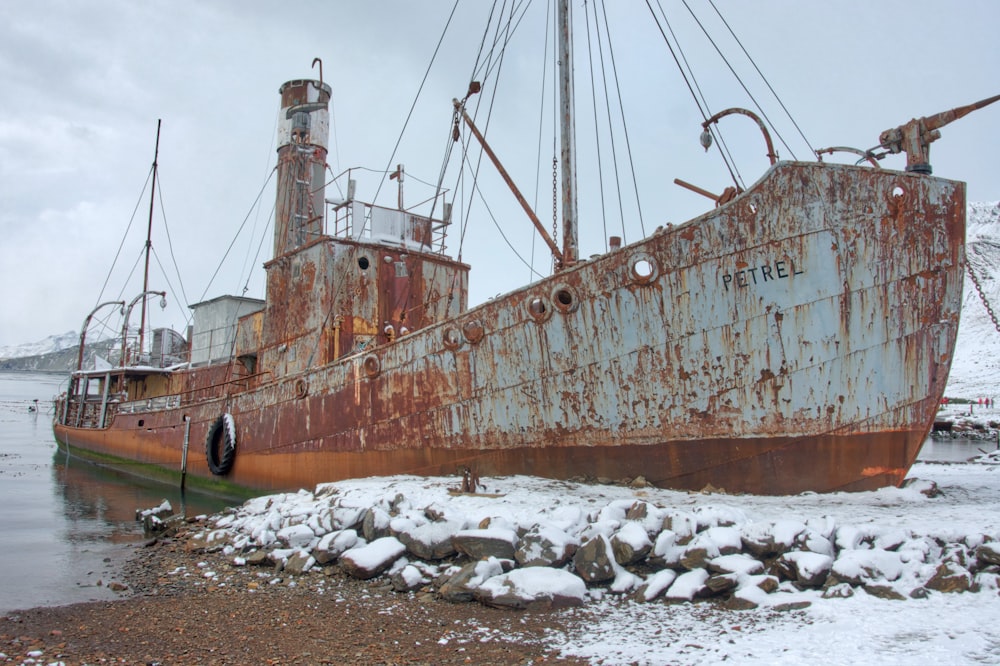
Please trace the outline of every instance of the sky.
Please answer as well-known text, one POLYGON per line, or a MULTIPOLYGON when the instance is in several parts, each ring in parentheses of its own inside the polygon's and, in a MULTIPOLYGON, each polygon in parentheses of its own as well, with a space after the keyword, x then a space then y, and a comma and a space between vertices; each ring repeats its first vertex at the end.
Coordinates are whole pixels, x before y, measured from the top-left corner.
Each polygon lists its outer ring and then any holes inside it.
MULTIPOLYGON (((465 95, 491 5, 485 2, 426 1, 265 3, 216 1, 160 3, 44 1, 0 3, 0 283, 5 297, 0 345, 22 344, 79 328, 88 312, 102 300, 130 300, 141 291, 141 257, 149 208, 148 185, 158 119, 162 119, 150 289, 168 291, 166 311, 153 306, 151 323, 184 330, 190 304, 228 293, 263 297, 264 263, 269 257, 278 88, 286 80, 319 77, 312 60, 322 58, 324 81, 333 87, 330 173, 357 168, 357 199, 395 206, 397 190, 379 175, 399 163, 406 167, 405 200, 408 207, 429 197, 441 169, 453 98, 465 95), (430 71, 428 65, 450 15, 450 24, 430 71)), ((811 159, 810 146, 872 147, 885 128, 998 94, 1000 4, 986 0, 943 5, 927 1, 845 0, 835 3, 715 0, 716 6, 809 142, 805 143, 745 58, 707 0, 687 1, 788 145, 777 142, 781 159, 811 159)), ((671 183, 676 176, 716 193, 732 183, 716 150, 706 154, 698 144, 702 119, 643 1, 629 0, 606 6, 633 167, 627 167, 623 135, 618 131, 615 152, 621 173, 635 172, 639 203, 610 204, 614 181, 609 171, 598 182, 590 137, 601 135, 603 162, 612 163, 606 130, 594 130, 586 25, 595 21, 594 3, 575 2, 581 255, 604 252, 609 234, 634 242, 666 222, 680 223, 707 210, 712 202, 671 183)), ((533 0, 512 37, 498 84, 484 91, 498 95, 486 135, 547 227, 552 226, 550 115, 540 109, 547 3, 533 0)), ((496 223, 476 195, 471 206, 456 206, 456 219, 469 221, 464 235, 454 224, 447 249, 470 264, 470 305, 518 287, 549 271, 550 262, 513 198, 483 166, 482 187, 496 223)), ((936 175, 967 181, 969 201, 1000 200, 999 103, 945 127, 930 153, 936 175)), ((661 2, 710 111, 753 104, 679 1, 661 2)), ((745 185, 753 183, 767 167, 763 142, 752 121, 732 116, 720 124, 745 185)), ((459 190, 454 159, 444 184, 468 202, 470 190, 459 190)), ((904 158, 892 155, 882 166, 902 169, 904 158)), ((600 62, 594 37, 589 60, 600 62)), ((849 154, 827 159, 854 161, 849 154)))

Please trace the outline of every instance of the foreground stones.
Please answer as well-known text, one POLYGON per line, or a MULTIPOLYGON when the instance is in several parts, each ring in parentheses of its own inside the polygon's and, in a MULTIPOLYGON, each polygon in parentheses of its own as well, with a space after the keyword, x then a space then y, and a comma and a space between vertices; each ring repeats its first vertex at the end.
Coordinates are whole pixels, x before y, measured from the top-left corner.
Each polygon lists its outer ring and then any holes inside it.
MULTIPOLYGON (((234 564, 266 566, 297 576, 336 567, 358 579, 386 578, 395 591, 431 593, 452 602, 476 601, 491 606, 518 609, 548 609, 579 605, 607 593, 625 595, 637 602, 683 603, 715 598, 734 610, 765 605, 781 611, 800 608, 817 599, 846 598, 859 592, 889 600, 922 599, 930 594, 967 592, 997 595, 1000 590, 1000 539, 995 535, 968 535, 959 541, 884 527, 838 524, 831 518, 802 522, 791 519, 752 523, 731 510, 698 509, 689 513, 637 499, 613 501, 602 507, 567 507, 515 521, 502 510, 502 499, 497 499, 497 516, 467 516, 448 505, 388 493, 361 507, 330 485, 308 492, 257 498, 208 522, 211 526, 187 541, 190 551, 222 551, 234 564)), ((918 490, 933 498, 933 483, 918 490)))

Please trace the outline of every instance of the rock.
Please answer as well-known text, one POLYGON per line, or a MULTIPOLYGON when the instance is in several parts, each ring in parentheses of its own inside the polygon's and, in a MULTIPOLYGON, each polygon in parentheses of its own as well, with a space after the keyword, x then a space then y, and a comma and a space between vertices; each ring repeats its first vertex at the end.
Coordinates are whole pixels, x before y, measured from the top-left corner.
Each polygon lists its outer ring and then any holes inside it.
POLYGON ((598 535, 578 548, 573 557, 573 567, 577 574, 587 583, 599 583, 611 580, 616 576, 616 562, 613 558, 613 550, 609 540, 604 535, 598 535))
POLYGON ((793 602, 778 604, 771 607, 774 610, 780 612, 785 612, 804 609, 812 605, 810 601, 799 601, 797 602, 793 602))
POLYGON ((267 566, 273 564, 269 556, 269 551, 262 549, 252 551, 243 558, 245 565, 267 566))
POLYGON ((907 478, 900 487, 905 488, 911 488, 930 498, 939 497, 942 493, 936 483, 932 481, 913 478, 907 478))
POLYGON ((759 605, 754 601, 746 597, 735 594, 722 603, 726 609, 735 611, 750 610, 758 608, 759 605))
POLYGON ((673 601, 690 601, 699 596, 703 596, 706 591, 705 583, 709 577, 708 572, 704 569, 696 569, 684 573, 677 577, 665 593, 665 599, 673 601))
POLYGON ((230 544, 231 538, 231 533, 223 529, 218 529, 207 532, 199 533, 190 538, 185 542, 184 547, 185 551, 190 552, 216 552, 222 550, 225 546, 230 544))
POLYGON ((312 529, 305 524, 298 524, 285 527, 278 531, 276 535, 278 540, 287 548, 307 548, 311 547, 316 539, 316 536, 312 529))
POLYGON ((611 545, 616 561, 623 566, 635 563, 645 558, 648 553, 652 550, 653 544, 650 540, 645 530, 638 522, 630 521, 611 537, 611 545))
POLYGON ((673 583, 677 576, 676 572, 670 569, 664 569, 654 574, 647 579, 636 589, 632 596, 633 600, 641 602, 647 602, 652 601, 662 595, 669 587, 673 583))
POLYGON ((848 598, 854 596, 855 592, 854 587, 847 583, 838 583, 824 589, 822 597, 825 599, 848 598))
POLYGON ((1000 591, 1000 575, 992 572, 978 572, 974 577, 970 591, 975 592, 995 592, 1000 591))
POLYGON ((500 559, 513 560, 518 542, 517 534, 513 530, 502 528, 486 528, 488 529, 460 530, 452 536, 452 543, 456 551, 466 555, 473 560, 478 560, 493 557, 500 559))
POLYGON ((925 587, 931 590, 948 593, 961 592, 966 592, 970 589, 972 582, 971 574, 964 568, 955 562, 945 561, 940 564, 931 579, 926 582, 925 587))
POLYGON ((428 581, 420 570, 412 564, 408 564, 399 571, 393 574, 390 579, 393 590, 397 592, 410 592, 419 589, 425 585, 428 581))
POLYGON ((833 559, 826 555, 822 555, 818 553, 801 551, 786 552, 777 560, 776 564, 786 577, 805 587, 821 587, 825 582, 833 566, 833 559))
POLYGON ((363 527, 363 521, 367 514, 367 509, 361 507, 339 506, 333 507, 333 528, 340 530, 357 530, 363 527))
POLYGON ((369 579, 379 575, 385 571, 400 557, 405 553, 406 548, 397 538, 389 536, 380 538, 363 546, 353 548, 343 553, 340 558, 340 566, 351 576, 361 579, 369 579))
POLYGON ((389 522, 390 524, 390 517, 388 513, 379 507, 370 507, 364 514, 362 522, 362 533, 367 541, 372 542, 390 535, 389 522))
POLYGON ((443 599, 452 602, 463 602, 472 600, 474 590, 487 580, 503 573, 499 561, 494 558, 468 563, 457 572, 449 576, 445 582, 439 586, 438 593, 443 599))
POLYGON ((724 574, 735 573, 748 575, 761 574, 764 570, 764 566, 759 560, 744 554, 732 554, 718 557, 709 561, 706 568, 713 573, 720 573, 724 574))
POLYGON ((776 555, 778 550, 776 547, 771 525, 764 523, 750 523, 742 526, 740 533, 743 548, 758 558, 767 558, 776 555))
POLYGON ((107 584, 107 588, 115 592, 122 592, 128 589, 128 585, 116 581, 112 581, 107 584))
POLYGON ((878 584, 867 584, 862 587, 869 595, 882 599, 893 600, 905 600, 906 597, 890 586, 878 584))
POLYGON ((779 588, 779 582, 778 578, 772 575, 752 575, 745 578, 740 587, 748 586, 752 586, 768 594, 776 592, 779 588))
POLYGON ((518 548, 515 552, 514 557, 518 564, 525 567, 539 566, 560 567, 567 563, 576 551, 579 545, 579 541, 562 530, 554 527, 542 527, 536 525, 520 539, 518 548))
MULTIPOLYGON (((848 582, 856 586, 871 582, 886 581, 895 581, 902 575, 903 567, 899 554, 879 549, 867 549, 863 550, 842 550, 833 565, 832 572, 841 581, 848 582)), ((840 538, 838 533, 838 543, 840 538)))
POLYGON ((908 594, 911 599, 924 599, 930 596, 930 591, 923 587, 919 587, 914 589, 908 594))
POLYGON ((985 542, 978 546, 975 551, 975 555, 977 560, 981 566, 996 565, 1000 565, 1000 542, 985 542))
POLYGON ((357 533, 352 529, 331 532, 325 535, 313 549, 312 553, 318 564, 326 564, 335 561, 346 551, 357 546, 359 541, 357 533))
POLYGON ((285 561, 283 571, 290 574, 299 575, 306 573, 315 565, 316 561, 308 552, 300 550, 288 557, 285 561))
POLYGON ((710 593, 715 595, 724 593, 734 589, 738 586, 739 580, 738 574, 718 574, 710 576, 705 582, 705 586, 710 593))
POLYGON ((665 529, 657 535, 652 552, 649 557, 649 561, 652 565, 663 568, 682 568, 680 562, 685 550, 685 546, 678 543, 678 535, 671 530, 665 529))
POLYGON ((505 608, 535 610, 547 610, 573 606, 581 606, 586 596, 586 585, 582 579, 566 571, 539 567, 527 567, 492 577, 485 581, 473 591, 474 598, 486 605, 505 608))
POLYGON ((443 521, 441 522, 434 522, 411 528, 397 533, 397 537, 414 557, 424 560, 438 560, 450 557, 457 552, 453 542, 453 536, 465 526, 458 522, 443 521))

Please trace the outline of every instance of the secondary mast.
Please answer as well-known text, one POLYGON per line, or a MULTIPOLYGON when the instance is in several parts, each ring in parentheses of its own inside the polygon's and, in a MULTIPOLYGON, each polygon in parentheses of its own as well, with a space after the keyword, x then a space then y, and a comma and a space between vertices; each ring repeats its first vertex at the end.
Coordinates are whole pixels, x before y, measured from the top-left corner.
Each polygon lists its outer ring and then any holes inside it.
MULTIPOLYGON (((149 273, 151 242, 151 236, 158 165, 158 152, 162 119, 158 119, 157 128, 156 142, 152 167, 152 179, 149 214, 145 250, 145 260, 143 290, 144 295, 149 291, 149 273)), ((141 307, 141 321, 139 331, 138 353, 140 357, 144 347, 144 333, 146 322, 147 303, 144 296, 141 307)))
POLYGON ((562 268, 574 266, 578 258, 577 201, 576 191, 574 98, 573 83, 572 22, 571 6, 569 0, 559 0, 557 8, 560 87, 562 186, 563 242, 563 255, 562 268))

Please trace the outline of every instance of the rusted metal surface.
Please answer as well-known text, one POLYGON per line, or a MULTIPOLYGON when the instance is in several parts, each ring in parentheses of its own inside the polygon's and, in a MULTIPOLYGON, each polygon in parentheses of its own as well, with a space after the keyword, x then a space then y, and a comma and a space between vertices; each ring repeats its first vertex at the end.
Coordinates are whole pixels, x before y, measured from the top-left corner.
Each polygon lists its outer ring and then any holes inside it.
MULTIPOLYGON (((342 357, 297 371, 268 360, 247 390, 203 391, 177 408, 117 415, 111 430, 55 426, 58 439, 80 447, 167 466, 179 465, 185 415, 192 417, 191 440, 196 448, 220 413, 233 413, 238 431, 238 452, 230 481, 267 490, 296 488, 347 477, 404 473, 534 474, 553 477, 644 477, 659 485, 774 494, 874 488, 902 481, 929 430, 946 381, 957 328, 962 284, 965 198, 963 184, 925 176, 842 165, 780 163, 748 192, 712 212, 462 313, 387 341, 375 335, 364 350, 344 349, 342 357)), ((288 284, 310 292, 336 291, 335 281, 353 275, 351 300, 325 300, 354 308, 352 336, 395 309, 358 314, 379 301, 375 291, 394 288, 397 297, 414 288, 358 275, 357 261, 372 245, 339 239, 302 250, 293 259, 330 262, 288 284)), ((294 315, 293 307, 271 302, 263 317, 294 315)), ((306 331, 335 306, 293 321, 306 331)), ((204 459, 192 455, 188 474, 209 476, 204 459)), ((176 374, 174 380, 195 387, 200 369, 176 374)))

